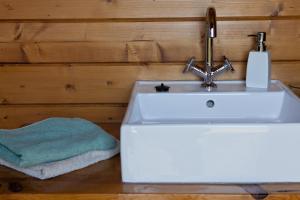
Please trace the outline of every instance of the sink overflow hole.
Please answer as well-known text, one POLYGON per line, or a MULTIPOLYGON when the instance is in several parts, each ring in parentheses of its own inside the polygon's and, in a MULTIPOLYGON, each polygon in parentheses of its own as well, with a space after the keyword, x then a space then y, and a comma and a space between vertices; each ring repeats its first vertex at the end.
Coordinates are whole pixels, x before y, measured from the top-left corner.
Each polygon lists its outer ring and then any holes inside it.
POLYGON ((206 103, 207 107, 209 108, 213 108, 215 104, 216 103, 212 100, 208 100, 206 103))

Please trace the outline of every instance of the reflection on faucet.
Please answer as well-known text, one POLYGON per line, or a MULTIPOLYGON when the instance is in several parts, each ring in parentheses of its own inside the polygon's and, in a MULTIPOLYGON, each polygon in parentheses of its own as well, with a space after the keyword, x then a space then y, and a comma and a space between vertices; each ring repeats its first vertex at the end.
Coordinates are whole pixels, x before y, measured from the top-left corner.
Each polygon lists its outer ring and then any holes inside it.
POLYGON ((213 62, 213 40, 217 35, 216 13, 215 9, 213 8, 208 8, 207 10, 206 23, 207 28, 206 37, 206 44, 205 65, 205 71, 200 68, 198 68, 195 61, 195 57, 193 57, 189 59, 183 72, 185 73, 186 72, 191 71, 198 76, 199 76, 204 79, 204 84, 203 82, 202 86, 207 88, 216 87, 216 85, 213 81, 213 78, 220 74, 221 74, 225 71, 229 70, 234 71, 234 70, 229 60, 224 56, 224 63, 221 65, 214 67, 213 62))

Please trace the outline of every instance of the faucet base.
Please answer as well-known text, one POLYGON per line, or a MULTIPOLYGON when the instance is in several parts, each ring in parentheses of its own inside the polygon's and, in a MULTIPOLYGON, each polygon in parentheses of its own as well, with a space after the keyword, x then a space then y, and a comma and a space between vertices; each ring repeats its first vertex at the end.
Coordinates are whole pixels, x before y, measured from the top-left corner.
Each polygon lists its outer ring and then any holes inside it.
POLYGON ((201 87, 208 88, 215 88, 218 86, 213 82, 207 83, 205 82, 201 84, 201 87))

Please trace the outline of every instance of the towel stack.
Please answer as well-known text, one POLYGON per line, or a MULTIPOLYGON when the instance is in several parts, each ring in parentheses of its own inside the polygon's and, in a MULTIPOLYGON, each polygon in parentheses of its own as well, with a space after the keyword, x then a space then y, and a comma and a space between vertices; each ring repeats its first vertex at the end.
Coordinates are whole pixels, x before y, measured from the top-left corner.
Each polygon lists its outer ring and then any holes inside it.
POLYGON ((112 136, 107 133, 100 127, 86 120, 77 118, 50 118, 22 128, 10 130, 0 130, 0 164, 40 179, 45 179, 53 177, 88 166, 102 160, 107 159, 119 153, 119 142, 112 136))

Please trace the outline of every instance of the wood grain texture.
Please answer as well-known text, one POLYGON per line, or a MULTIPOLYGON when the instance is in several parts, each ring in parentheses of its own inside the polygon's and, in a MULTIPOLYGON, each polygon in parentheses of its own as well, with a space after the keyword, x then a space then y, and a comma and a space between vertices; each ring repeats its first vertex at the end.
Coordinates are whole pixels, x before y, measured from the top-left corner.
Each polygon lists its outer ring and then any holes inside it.
POLYGON ((1 2, 0 11, 0 19, 102 19, 135 18, 168 18, 199 17, 205 16, 206 8, 210 6, 215 6, 218 11, 218 16, 264 16, 268 17, 277 16, 299 16, 299 12, 300 2, 297 0, 268 0, 264 1, 260 0, 251 0, 247 1, 241 0, 227 1, 219 0, 215 1, 205 0, 175 0, 171 2, 167 0, 154 1, 150 0, 146 0, 142 1, 138 0, 61 0, 6 0, 1 2))
MULTIPOLYGON (((204 200, 210 199, 219 200, 251 200, 260 199, 260 194, 249 193, 244 185, 233 185, 227 184, 223 185, 217 184, 166 184, 125 184, 121 182, 120 160, 117 156, 111 159, 97 163, 84 169, 75 171, 68 174, 47 180, 41 181, 4 167, 0 167, 0 199, 11 200, 30 200, 34 199, 57 200, 72 200, 76 199, 85 200, 113 200, 117 199, 134 200, 146 199, 177 200, 187 199, 204 200), (21 188, 19 192, 14 192, 13 187, 9 187, 12 183, 17 184, 21 188)), ((256 185, 263 189, 267 195, 261 195, 263 197, 268 200, 277 200, 286 199, 295 200, 300 198, 300 184, 264 184, 262 185, 256 185)))
MULTIPOLYGON (((220 194, 207 194, 203 195, 199 194, 70 194, 58 194, 60 195, 54 194, 55 195, 47 194, 14 194, 10 195, 1 195, 4 199, 9 200, 31 200, 33 199, 58 200, 106 200, 151 200, 155 199, 156 200, 215 200, 260 200, 260 198, 257 199, 252 197, 251 195, 236 195, 232 194, 228 195, 220 194)), ((267 200, 299 200, 299 194, 276 194, 268 196, 267 200)))
MULTIPOLYGON (((195 75, 182 73, 184 63, 190 56, 196 56, 198 61, 203 61, 205 36, 205 15, 207 7, 213 6, 217 9, 218 25, 218 36, 214 41, 215 60, 219 62, 224 54, 234 62, 236 73, 226 73, 219 77, 220 80, 239 80, 245 78, 245 67, 248 53, 253 47, 254 41, 246 36, 261 31, 267 32, 268 48, 271 52, 273 61, 272 78, 297 87, 300 87, 300 0, 234 0, 230 1, 218 0, 47 0, 0 0, 0 128, 17 128, 50 117, 79 117, 88 119, 100 125, 111 134, 118 138, 120 134, 120 124, 125 112, 132 86, 136 80, 199 80, 195 75), (46 63, 44 64, 27 64, 29 63, 46 63)), ((123 184, 121 181, 119 156, 111 159, 53 179, 41 181, 0 166, 0 200, 33 200, 37 199, 54 200, 134 200, 145 199, 172 200, 190 199, 201 200, 214 199, 218 200, 257 199, 279 200, 286 199, 295 200, 300 198, 300 184, 270 184, 258 185, 265 194, 253 194, 246 186, 234 185, 185 185, 123 184), (15 192, 11 184, 21 185, 21 191, 15 192)), ((300 89, 293 89, 299 95, 300 89)))
MULTIPOLYGON (((0 195, 3 198, 7 200, 30 200, 34 199, 49 200, 75 200, 73 199, 80 200, 121 200, 154 200, 152 199, 159 200, 191 200, 189 199, 198 200, 206 200, 210 199, 215 200, 255 200, 249 195, 210 195, 188 194, 163 194, 165 195, 159 194, 118 194, 70 194, 66 195, 64 194, 60 195, 54 194, 56 195, 42 194, 22 194, 20 195, 14 194, 12 195, 0 195)), ((283 195, 286 198, 291 196, 289 195, 283 195)), ((298 197, 298 195, 290 195, 292 196, 298 197)), ((288 200, 294 200, 293 198, 288 200)))
MULTIPOLYGON (((191 56, 195 56, 199 60, 203 60, 205 45, 205 22, 114 22, 112 23, 0 23, 0 62, 42 63, 81 62, 182 62, 187 60, 191 56)), ((261 21, 222 21, 218 22, 218 36, 214 41, 214 48, 215 60, 221 60, 224 54, 233 61, 246 61, 249 50, 253 49, 255 41, 247 36, 250 34, 255 34, 258 30, 267 32, 267 40, 268 48, 272 53, 272 60, 299 60, 300 42, 300 20, 265 20, 261 21)))
MULTIPOLYGON (((3 65, 0 68, 0 104, 4 105, 13 104, 50 104, 69 103, 73 104, 82 103, 128 103, 129 98, 133 85, 136 80, 199 80, 193 73, 183 74, 184 63, 173 63, 163 64, 159 63, 139 64, 101 64, 67 64, 13 65, 3 65)), ((272 69, 272 78, 277 79, 294 86, 300 86, 300 82, 299 78, 300 72, 300 61, 293 62, 274 62, 272 69)), ((228 72, 217 78, 220 80, 239 80, 245 78, 245 63, 235 62, 233 64, 236 70, 234 73, 228 72)))
POLYGON ((115 123, 120 123, 124 116, 126 109, 126 105, 120 105, 116 104, 108 105, 99 105, 95 104, 91 105, 87 104, 71 105, 56 104, 58 105, 22 105, 0 106, 0 128, 16 128, 24 126, 40 120, 42 120, 51 117, 78 117, 86 119, 98 124, 115 123))

